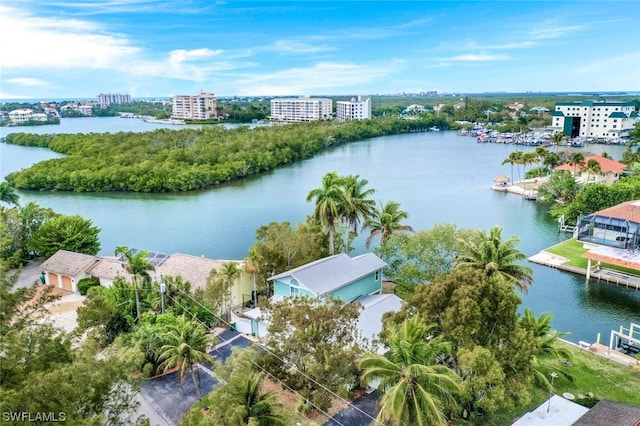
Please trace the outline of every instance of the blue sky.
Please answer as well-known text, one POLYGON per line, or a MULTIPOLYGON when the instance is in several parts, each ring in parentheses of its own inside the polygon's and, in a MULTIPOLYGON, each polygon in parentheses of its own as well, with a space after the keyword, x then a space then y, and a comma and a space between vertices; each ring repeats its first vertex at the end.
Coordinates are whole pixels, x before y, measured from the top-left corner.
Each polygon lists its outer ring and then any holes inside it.
POLYGON ((640 1, 469 1, 339 1, 276 1, 120 0, 2 0, 0 7, 0 98, 94 98, 99 92, 128 93, 135 97, 171 96, 177 94, 194 94, 202 90, 222 96, 342 95, 381 94, 435 90, 439 92, 638 91, 640 87, 640 1))

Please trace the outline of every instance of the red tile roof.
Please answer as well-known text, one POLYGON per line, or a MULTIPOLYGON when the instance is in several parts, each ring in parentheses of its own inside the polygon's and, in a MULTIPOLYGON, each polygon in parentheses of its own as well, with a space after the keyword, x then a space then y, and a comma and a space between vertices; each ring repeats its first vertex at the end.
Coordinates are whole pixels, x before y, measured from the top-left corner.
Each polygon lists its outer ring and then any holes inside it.
MULTIPOLYGON (((584 158, 585 165, 591 159, 595 159, 600 165, 601 169, 601 173, 612 173, 621 174, 626 167, 626 165, 611 159, 603 157, 599 155, 589 155, 584 158)), ((579 167, 575 167, 567 163, 562 165, 555 168, 555 170, 575 171, 580 169, 579 167)))
POLYGON ((640 200, 635 200, 631 201, 628 201, 606 209, 593 213, 594 215, 618 218, 640 223, 640 200))

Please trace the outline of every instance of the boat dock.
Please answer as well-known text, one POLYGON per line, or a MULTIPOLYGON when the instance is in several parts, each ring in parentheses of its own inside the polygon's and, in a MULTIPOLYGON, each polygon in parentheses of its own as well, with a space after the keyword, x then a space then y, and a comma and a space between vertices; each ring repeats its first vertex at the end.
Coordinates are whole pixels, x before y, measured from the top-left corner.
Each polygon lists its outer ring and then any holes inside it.
MULTIPOLYGON (((595 268, 590 274, 590 279, 594 279, 608 283, 635 289, 640 291, 640 276, 623 273, 619 271, 603 268, 595 268)), ((585 269, 565 264, 569 259, 542 250, 541 252, 528 258, 528 261, 550 267, 573 273, 578 275, 587 276, 587 270, 585 269)))

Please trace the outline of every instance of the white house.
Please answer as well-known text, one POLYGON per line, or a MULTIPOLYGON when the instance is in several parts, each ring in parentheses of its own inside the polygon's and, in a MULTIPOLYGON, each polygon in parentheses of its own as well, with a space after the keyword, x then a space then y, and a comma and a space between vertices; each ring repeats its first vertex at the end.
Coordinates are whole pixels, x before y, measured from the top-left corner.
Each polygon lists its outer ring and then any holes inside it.
POLYGON ((46 114, 40 113, 36 113, 31 109, 16 109, 8 113, 8 116, 11 121, 15 123, 23 123, 29 121, 46 121, 47 119, 46 114))

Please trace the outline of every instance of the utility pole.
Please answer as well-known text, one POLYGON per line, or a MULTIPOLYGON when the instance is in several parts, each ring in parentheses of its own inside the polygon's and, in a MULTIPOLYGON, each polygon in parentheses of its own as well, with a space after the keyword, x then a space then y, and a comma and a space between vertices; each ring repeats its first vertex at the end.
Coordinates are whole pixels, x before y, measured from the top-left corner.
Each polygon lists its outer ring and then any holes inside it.
POLYGON ((550 409, 550 405, 552 394, 553 385, 554 379, 558 377, 558 375, 556 372, 552 372, 550 373, 551 379, 551 383, 550 390, 549 388, 550 394, 548 404, 547 413, 548 413, 550 409))

